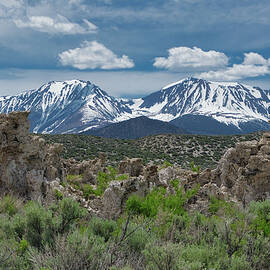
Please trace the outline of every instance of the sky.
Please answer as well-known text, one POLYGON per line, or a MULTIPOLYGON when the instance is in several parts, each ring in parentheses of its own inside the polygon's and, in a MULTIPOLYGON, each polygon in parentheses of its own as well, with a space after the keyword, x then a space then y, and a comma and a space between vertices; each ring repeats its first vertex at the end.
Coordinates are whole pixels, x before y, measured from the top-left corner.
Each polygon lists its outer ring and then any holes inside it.
POLYGON ((214 81, 236 81, 270 90, 270 0, 264 0, 121 0, 0 0, 0 95, 14 95, 26 90, 35 89, 50 81, 56 81, 77 79, 88 80, 99 86, 111 95, 119 97, 135 97, 144 96, 168 84, 191 76, 214 81))

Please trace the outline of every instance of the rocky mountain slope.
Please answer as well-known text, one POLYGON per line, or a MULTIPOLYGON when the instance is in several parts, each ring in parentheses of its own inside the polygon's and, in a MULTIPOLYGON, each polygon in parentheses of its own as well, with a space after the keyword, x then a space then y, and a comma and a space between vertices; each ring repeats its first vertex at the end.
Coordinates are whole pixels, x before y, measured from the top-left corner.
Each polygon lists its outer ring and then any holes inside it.
POLYGON ((259 130, 266 130, 270 129, 268 122, 267 124, 270 102, 270 91, 237 83, 224 83, 210 82, 205 80, 193 78, 189 78, 169 85, 158 91, 144 98, 135 100, 131 105, 133 115, 145 115, 151 118, 166 121, 185 129, 191 133, 202 134, 232 134, 252 132, 259 130))
POLYGON ((97 86, 88 81, 75 80, 62 82, 49 82, 38 89, 25 92, 16 96, 10 96, 0 97, 0 113, 7 113, 14 111, 30 110, 31 131, 37 133, 80 133, 92 129, 101 128, 109 124, 143 116, 153 119, 165 121, 184 129, 191 133, 202 134, 237 134, 270 129, 268 122, 270 99, 270 91, 237 83, 216 83, 194 78, 189 78, 169 85, 154 93, 140 99, 129 100, 113 98, 97 86))
POLYGON ((122 102, 111 96, 97 86, 88 81, 72 80, 73 81, 55 82, 50 82, 42 86, 38 89, 25 92, 16 96, 8 96, 0 98, 0 113, 8 113, 12 111, 31 111, 29 119, 31 123, 31 131, 35 133, 79 133, 85 130, 95 127, 100 127, 105 125, 124 113, 131 113, 130 108, 122 102))

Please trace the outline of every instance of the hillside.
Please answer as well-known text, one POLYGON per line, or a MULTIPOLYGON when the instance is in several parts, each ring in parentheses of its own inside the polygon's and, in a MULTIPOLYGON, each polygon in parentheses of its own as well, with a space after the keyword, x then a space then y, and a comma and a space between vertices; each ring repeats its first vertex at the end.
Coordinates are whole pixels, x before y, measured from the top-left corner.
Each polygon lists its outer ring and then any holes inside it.
POLYGON ((137 157, 143 158, 145 164, 152 161, 160 165, 164 160, 181 165, 183 167, 189 167, 190 162, 193 161, 204 168, 209 167, 214 168, 218 161, 228 148, 233 147, 237 141, 256 140, 260 137, 259 133, 245 135, 223 136, 184 135, 164 135, 148 136, 140 139, 132 140, 111 139, 87 135, 77 135, 73 134, 59 135, 54 135, 44 134, 40 135, 47 141, 51 143, 55 142, 64 144, 64 150, 62 154, 63 158, 69 158, 73 157, 77 160, 85 160, 95 158, 98 152, 102 152, 106 153, 108 160, 108 164, 115 164, 126 157, 132 158, 137 157))
POLYGON ((132 139, 140 138, 151 135, 164 134, 187 134, 188 132, 183 129, 163 121, 155 120, 142 116, 140 117, 134 118, 124 121, 117 123, 111 124, 102 128, 95 130, 90 130, 83 133, 85 134, 99 136, 107 138, 132 139))

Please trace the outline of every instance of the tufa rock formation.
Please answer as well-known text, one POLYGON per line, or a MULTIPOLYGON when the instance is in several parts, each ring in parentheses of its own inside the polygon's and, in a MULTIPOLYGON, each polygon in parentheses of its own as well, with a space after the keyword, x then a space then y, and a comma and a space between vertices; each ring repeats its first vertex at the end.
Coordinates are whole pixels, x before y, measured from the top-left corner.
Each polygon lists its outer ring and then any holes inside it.
POLYGON ((120 162, 118 168, 119 173, 122 174, 127 174, 132 177, 141 175, 141 174, 143 171, 143 166, 142 159, 140 158, 136 158, 128 159, 127 157, 127 159, 120 162))
POLYGON ((259 142, 255 141, 243 142, 237 144, 236 147, 228 150, 219 162, 217 169, 212 171, 211 179, 222 191, 227 193, 236 201, 241 202, 244 204, 248 203, 253 200, 262 200, 270 197, 270 133, 264 133, 261 140, 259 142))
POLYGON ((4 192, 10 191, 16 194, 21 195, 29 199, 37 199, 41 197, 46 197, 48 185, 48 182, 58 178, 61 182, 64 178, 64 172, 59 153, 62 151, 62 146, 58 144, 51 145, 50 148, 46 147, 44 140, 36 136, 30 136, 29 133, 30 123, 28 119, 29 112, 13 112, 7 115, 5 114, 0 114, 0 135, 1 139, 0 148, 0 187, 3 193, 4 192))
POLYGON ((218 198, 236 202, 244 206, 252 200, 259 200, 270 198, 270 133, 264 133, 260 141, 240 142, 233 148, 229 149, 222 158, 215 170, 206 169, 200 173, 182 169, 178 166, 171 166, 164 168, 149 164, 144 167, 140 158, 127 159, 119 163, 118 174, 128 174, 128 180, 112 181, 101 197, 92 195, 86 200, 82 191, 73 187, 70 183, 61 184, 65 179, 66 173, 79 176, 81 182, 76 184, 89 184, 94 189, 97 184, 97 176, 99 171, 106 172, 104 153, 100 155, 98 159, 78 162, 73 159, 61 160, 60 155, 63 147, 59 144, 46 146, 44 140, 37 136, 29 135, 29 129, 28 112, 13 112, 8 115, 0 113, 0 191, 6 193, 10 191, 26 198, 35 200, 41 198, 51 199, 56 189, 64 196, 69 196, 80 202, 91 214, 109 218, 116 218, 124 212, 126 199, 134 193, 144 197, 152 188, 161 186, 166 188, 167 192, 174 192, 170 184, 172 179, 179 179, 179 185, 185 190, 200 185, 199 191, 189 204, 190 210, 195 209, 207 213, 210 197, 214 196, 218 198))

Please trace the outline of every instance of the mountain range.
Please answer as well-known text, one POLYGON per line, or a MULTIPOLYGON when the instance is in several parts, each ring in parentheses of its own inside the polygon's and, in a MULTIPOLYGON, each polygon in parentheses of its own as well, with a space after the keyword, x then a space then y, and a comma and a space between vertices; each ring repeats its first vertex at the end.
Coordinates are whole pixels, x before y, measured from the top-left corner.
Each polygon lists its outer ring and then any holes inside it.
POLYGON ((230 83, 212 82, 201 79, 187 78, 164 87, 160 90, 142 98, 136 99, 121 99, 110 96, 103 90, 89 81, 74 80, 61 82, 52 81, 35 90, 26 91, 16 96, 6 96, 0 97, 0 113, 7 113, 14 111, 30 111, 31 131, 35 133, 84 133, 99 134, 103 136, 114 137, 110 134, 119 137, 130 138, 130 136, 141 136, 162 133, 226 134, 239 134, 262 130, 269 130, 268 118, 270 103, 270 90, 264 90, 258 87, 254 87, 238 83, 230 83), (140 133, 135 130, 136 124, 140 129, 140 133), (153 120, 158 120, 158 122, 148 121, 146 117, 153 120), (129 121, 126 120, 138 118, 137 120, 129 121))

